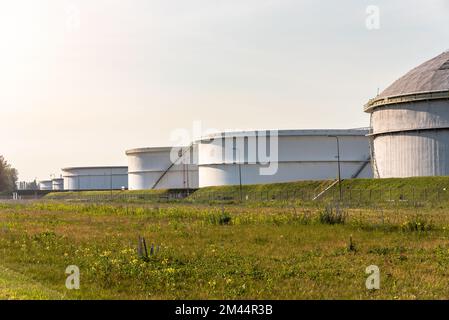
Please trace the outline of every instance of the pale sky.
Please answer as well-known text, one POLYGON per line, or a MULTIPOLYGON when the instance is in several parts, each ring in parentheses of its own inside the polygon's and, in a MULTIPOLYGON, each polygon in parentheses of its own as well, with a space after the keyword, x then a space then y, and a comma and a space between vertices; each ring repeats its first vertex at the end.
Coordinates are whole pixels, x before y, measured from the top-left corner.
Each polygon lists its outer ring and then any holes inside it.
POLYGON ((415 66, 449 49, 449 0, 370 0, 321 0, 6 0, 0 0, 0 153, 19 170, 21 180, 46 179, 52 174, 59 174, 62 167, 100 165, 127 165, 125 150, 129 148, 170 145, 170 134, 179 128, 191 129, 194 121, 201 121, 203 129, 294 129, 363 127, 369 125, 369 117, 361 111, 364 104, 393 81, 415 66), (368 5, 377 5, 380 10, 380 29, 370 30, 366 27, 368 5))

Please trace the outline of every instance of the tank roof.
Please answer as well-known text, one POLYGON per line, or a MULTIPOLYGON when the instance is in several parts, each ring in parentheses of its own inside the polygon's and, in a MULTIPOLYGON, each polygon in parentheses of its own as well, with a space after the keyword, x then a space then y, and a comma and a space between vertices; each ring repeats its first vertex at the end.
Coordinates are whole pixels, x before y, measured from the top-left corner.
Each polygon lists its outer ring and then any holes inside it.
POLYGON ((232 131, 213 133, 202 137, 195 142, 197 142, 216 138, 231 137, 238 137, 255 136, 258 132, 262 133, 272 131, 277 131, 278 136, 327 136, 331 135, 344 136, 366 136, 369 132, 369 128, 355 128, 353 129, 310 129, 300 130, 296 129, 292 130, 262 130, 240 131, 232 131))
POLYGON ((129 167, 125 166, 87 166, 85 167, 69 167, 61 169, 63 171, 77 170, 92 169, 126 169, 129 167))
MULTIPOLYGON (((132 149, 126 151, 126 155, 141 153, 163 152, 169 152, 174 148, 172 147, 146 147, 142 148, 138 148, 132 149)), ((180 148, 184 148, 186 147, 182 147, 180 148)))
POLYGON ((373 99, 371 99, 365 107, 365 112, 370 112, 372 108, 381 105, 397 103, 401 103, 420 100, 445 99, 448 97, 449 89, 449 50, 441 54, 411 70, 392 84, 379 95, 373 99))
POLYGON ((397 80, 381 93, 379 97, 384 97, 402 95, 426 92, 444 91, 449 89, 449 50, 424 63, 413 69, 397 80))

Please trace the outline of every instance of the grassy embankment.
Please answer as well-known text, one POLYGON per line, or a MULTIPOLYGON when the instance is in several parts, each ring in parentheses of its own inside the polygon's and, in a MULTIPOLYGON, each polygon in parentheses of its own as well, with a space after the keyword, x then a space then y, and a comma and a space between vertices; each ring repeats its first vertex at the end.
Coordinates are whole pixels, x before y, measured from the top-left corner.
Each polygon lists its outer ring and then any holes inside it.
MULTIPOLYGON (((425 177, 421 178, 393 179, 350 179, 342 181, 342 196, 344 202, 357 205, 404 204, 428 204, 447 203, 449 199, 449 177, 425 177)), ((176 202, 187 203, 203 203, 216 204, 220 203, 240 205, 244 204, 266 206, 283 206, 286 202, 307 205, 312 203, 312 199, 328 186, 331 185, 332 181, 301 181, 299 182, 257 185, 243 185, 241 196, 239 186, 208 187, 197 190, 184 200, 176 199, 176 202)), ((90 201, 96 202, 139 203, 165 202, 174 198, 169 196, 180 191, 168 190, 146 190, 144 191, 124 191, 70 192, 52 193, 46 196, 45 200, 90 201)), ((327 202, 339 199, 339 185, 335 185, 320 198, 318 202, 327 202)))
MULTIPOLYGON (((418 201, 425 202, 430 202, 445 201, 449 200, 449 177, 419 177, 415 178, 368 179, 348 179, 342 181, 342 188, 343 200, 347 202, 373 203, 384 202, 394 202, 405 201, 414 202, 418 201)), ((331 181, 301 181, 300 182, 258 185, 253 185, 243 186, 242 191, 244 201, 255 202, 292 199, 296 198, 301 200, 309 201, 333 182, 331 181)), ((218 199, 222 198, 230 200, 239 200, 240 196, 239 186, 226 186, 222 187, 210 187, 200 189, 193 194, 191 198, 197 201, 207 201, 210 199, 218 199)), ((338 185, 335 185, 320 198, 321 201, 328 201, 339 198, 339 190, 338 185)))

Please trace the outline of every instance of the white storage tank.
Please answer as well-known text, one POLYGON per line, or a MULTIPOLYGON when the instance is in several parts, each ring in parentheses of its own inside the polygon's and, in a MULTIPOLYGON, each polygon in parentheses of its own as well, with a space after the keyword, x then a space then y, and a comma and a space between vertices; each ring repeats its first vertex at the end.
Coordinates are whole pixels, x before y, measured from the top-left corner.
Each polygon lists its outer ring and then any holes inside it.
POLYGON ((373 166, 375 176, 380 178, 449 175, 449 52, 445 52, 412 70, 395 82, 378 96, 368 102, 365 106, 365 112, 371 113, 373 166))
POLYGON ((113 190, 128 189, 128 168, 125 166, 105 166, 103 167, 75 167, 62 169, 64 182, 64 190, 72 191, 87 190, 113 190))
POLYGON ((195 153, 196 147, 193 145, 179 148, 167 147, 139 148, 126 151, 128 162, 128 167, 129 189, 134 190, 159 189, 194 189, 198 188, 198 168, 195 162, 195 153))
POLYGON ((64 179, 62 178, 56 178, 52 180, 52 190, 56 191, 60 191, 64 190, 64 179))
POLYGON ((367 129, 349 129, 347 130, 291 130, 267 131, 227 132, 209 135, 197 141, 198 149, 199 187, 230 185, 245 184, 257 184, 287 182, 303 180, 315 180, 336 179, 338 175, 337 145, 339 147, 340 155, 341 178, 372 178, 372 172, 370 162, 370 149, 367 129))
POLYGON ((41 190, 50 191, 48 190, 53 190, 53 187, 52 180, 41 180, 43 181, 39 181, 39 189, 41 190))

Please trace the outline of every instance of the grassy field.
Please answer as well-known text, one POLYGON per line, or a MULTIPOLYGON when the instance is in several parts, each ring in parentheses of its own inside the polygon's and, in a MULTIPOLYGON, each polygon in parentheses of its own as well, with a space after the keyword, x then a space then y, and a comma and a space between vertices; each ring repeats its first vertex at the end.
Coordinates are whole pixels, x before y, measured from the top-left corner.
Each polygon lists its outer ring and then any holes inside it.
POLYGON ((57 300, 64 299, 64 295, 58 292, 51 290, 44 286, 19 273, 10 270, 0 265, 0 299, 7 300, 57 300))
POLYGON ((5 299, 416 299, 449 299, 449 215, 444 207, 416 207, 373 209, 343 209, 338 216, 323 207, 300 207, 292 204, 276 207, 223 205, 163 204, 76 204, 52 202, 32 202, 20 204, 0 204, 0 298, 5 299), (377 264, 381 273, 381 290, 367 291, 365 268, 377 264), (67 290, 65 268, 71 264, 80 267, 81 290, 67 290), (155 246, 154 254, 147 258, 137 256, 138 236, 144 236, 149 247, 155 246))

